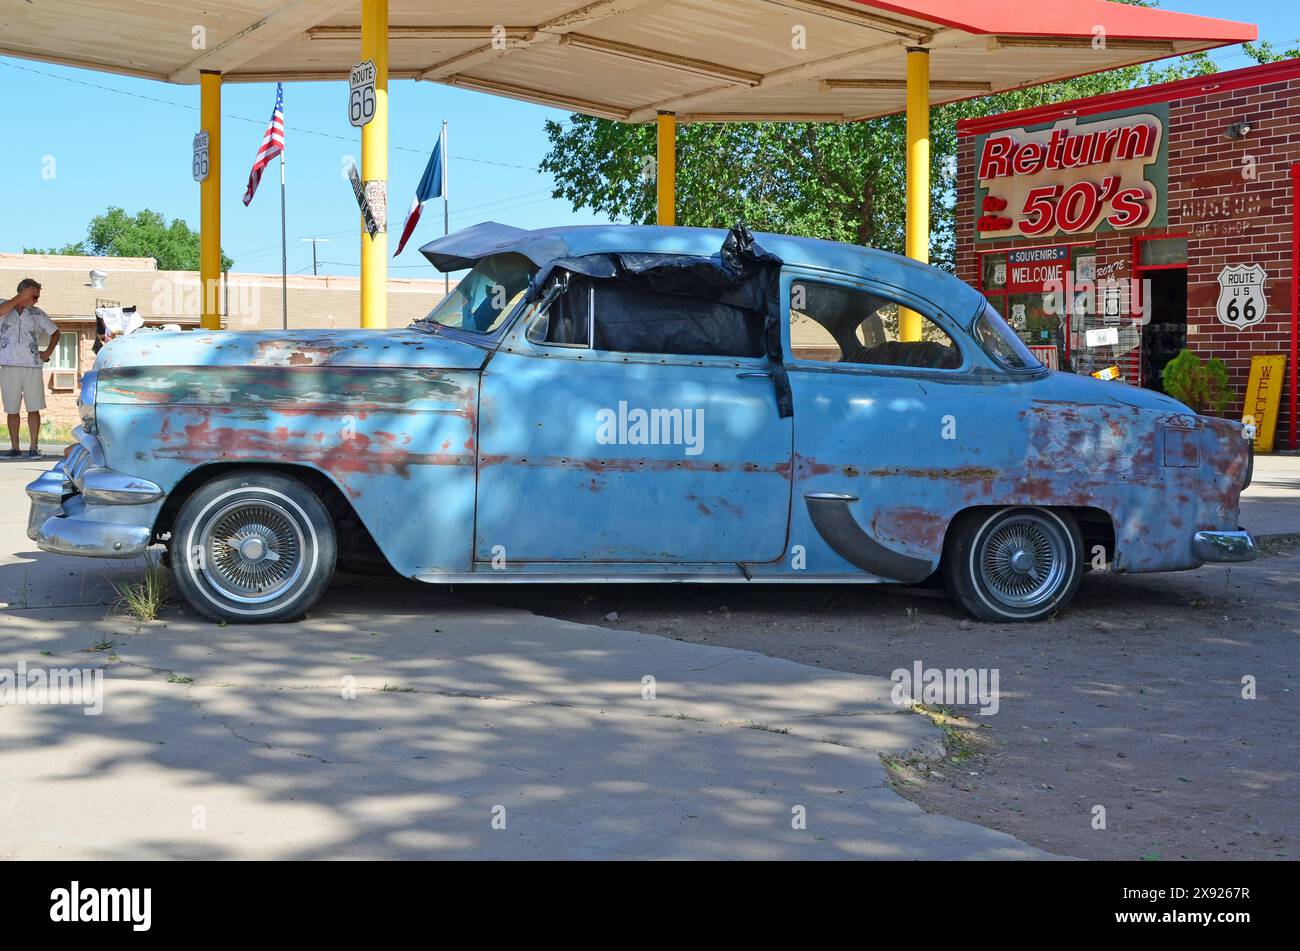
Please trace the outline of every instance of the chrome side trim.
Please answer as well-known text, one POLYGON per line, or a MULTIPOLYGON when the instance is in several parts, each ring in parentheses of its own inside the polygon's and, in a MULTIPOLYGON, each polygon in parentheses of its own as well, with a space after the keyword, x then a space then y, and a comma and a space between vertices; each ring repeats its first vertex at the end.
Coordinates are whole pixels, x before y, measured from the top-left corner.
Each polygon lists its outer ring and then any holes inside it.
POLYGON ((27 485, 26 492, 30 500, 27 534, 43 550, 64 554, 98 557, 123 558, 139 557, 149 546, 153 537, 153 526, 164 502, 165 492, 151 481, 117 472, 103 466, 103 453, 97 439, 78 428, 75 432, 78 441, 65 458, 27 485))
MULTIPOLYGON (((109 505, 90 503, 83 495, 72 495, 64 500, 35 530, 34 540, 41 549, 62 554, 111 558, 130 558, 142 555, 152 541, 154 523, 163 504, 162 499, 142 505, 109 505)), ((29 521, 29 534, 33 524, 46 507, 34 504, 29 521)))
POLYGON ((79 426, 73 430, 73 438, 89 453, 90 465, 102 467, 106 464, 103 451, 98 439, 86 431, 85 427, 79 426))
POLYGON ((897 552, 881 544, 862 529, 849 508, 850 503, 857 500, 853 496, 828 493, 810 493, 805 496, 805 503, 814 528, 831 549, 855 567, 880 577, 906 583, 920 582, 932 574, 934 567, 930 560, 917 558, 897 552))
POLYGON ((82 491, 88 501, 109 504, 143 504, 159 500, 165 495, 160 486, 148 480, 128 475, 106 468, 92 468, 84 471, 82 482, 82 491))
POLYGON ((425 572, 414 575, 413 580, 433 584, 481 584, 486 583, 509 584, 604 583, 637 584, 806 584, 889 584, 888 580, 865 575, 838 575, 794 573, 765 575, 752 573, 750 577, 739 574, 680 573, 610 574, 585 573, 569 571, 541 572, 496 571, 486 568, 482 570, 469 572, 425 572))
POLYGON ((29 510, 29 515, 26 536, 31 540, 39 543, 41 530, 47 520, 60 515, 61 509, 59 502, 41 501, 33 498, 29 510))
POLYGON ((152 534, 152 526, 131 526, 56 516, 48 519, 40 529, 36 540, 42 550, 61 554, 98 557, 130 558, 142 555, 149 546, 152 534))
POLYGON ((1192 544, 1195 557, 1202 562, 1243 562, 1253 560, 1258 554, 1254 539, 1246 530, 1236 531, 1198 531, 1194 536, 1192 544))
POLYGON ((26 493, 33 503, 44 504, 57 504, 61 502, 64 496, 72 493, 73 489, 72 482, 66 475, 63 468, 63 462, 59 462, 50 470, 43 473, 26 486, 26 493))

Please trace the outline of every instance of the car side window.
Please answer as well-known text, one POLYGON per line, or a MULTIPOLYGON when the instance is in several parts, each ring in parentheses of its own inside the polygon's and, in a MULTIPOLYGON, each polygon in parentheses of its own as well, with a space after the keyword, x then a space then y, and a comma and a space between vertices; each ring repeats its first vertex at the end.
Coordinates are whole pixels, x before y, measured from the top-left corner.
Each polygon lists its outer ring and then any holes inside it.
POLYGON ((594 345, 596 349, 625 353, 697 356, 758 357, 763 356, 763 315, 722 301, 652 291, 610 280, 594 281, 594 345))
POLYGON ((800 360, 821 362, 936 369, 957 369, 963 364, 960 349, 944 330, 932 320, 893 301, 864 290, 841 285, 798 279, 790 284, 790 339, 793 356, 800 360), (919 339, 904 340, 902 330, 912 321, 919 322, 919 339))
POLYGON ((588 349, 591 343, 591 317, 593 290, 591 279, 575 276, 570 278, 568 289, 551 302, 545 313, 539 316, 529 327, 528 338, 533 343, 551 346, 588 349))

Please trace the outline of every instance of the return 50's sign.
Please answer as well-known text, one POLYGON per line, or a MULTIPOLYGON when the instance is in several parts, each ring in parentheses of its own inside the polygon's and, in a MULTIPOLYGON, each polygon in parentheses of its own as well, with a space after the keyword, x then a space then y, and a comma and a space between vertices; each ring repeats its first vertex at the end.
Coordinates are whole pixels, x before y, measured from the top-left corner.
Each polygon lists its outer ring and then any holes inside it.
POLYGON ((1032 126, 987 133, 976 138, 976 241, 984 242, 1000 239, 1085 234, 1107 230, 1126 230, 1166 224, 1165 196, 1167 177, 1167 105, 1161 104, 1140 112, 1116 113, 1082 119, 1068 118, 1047 126, 1032 126))

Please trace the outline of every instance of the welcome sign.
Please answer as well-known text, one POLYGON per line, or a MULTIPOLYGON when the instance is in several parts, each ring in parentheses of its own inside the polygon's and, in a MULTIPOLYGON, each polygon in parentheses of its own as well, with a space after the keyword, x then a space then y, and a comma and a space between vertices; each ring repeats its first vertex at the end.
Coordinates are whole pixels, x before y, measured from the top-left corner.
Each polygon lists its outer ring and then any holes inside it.
POLYGON ((976 138, 975 175, 976 242, 1094 233, 1098 231, 1135 229, 1166 224, 1168 105, 1161 104, 1145 108, 987 133, 976 138))

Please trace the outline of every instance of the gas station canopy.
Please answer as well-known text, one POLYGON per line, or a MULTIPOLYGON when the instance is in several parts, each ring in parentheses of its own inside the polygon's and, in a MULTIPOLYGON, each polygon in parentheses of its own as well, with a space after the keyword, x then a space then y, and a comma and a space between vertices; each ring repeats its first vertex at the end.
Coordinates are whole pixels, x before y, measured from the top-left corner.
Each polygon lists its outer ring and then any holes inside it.
MULTIPOLYGON (((220 327, 217 304, 220 273, 221 86, 229 82, 344 81, 361 59, 369 64, 353 79, 371 82, 371 115, 361 124, 362 165, 358 196, 370 224, 361 235, 361 326, 386 327, 388 128, 387 84, 390 79, 426 80, 621 121, 657 123, 656 192, 659 224, 675 225, 676 123, 734 121, 841 122, 906 111, 906 254, 927 262, 930 242, 929 112, 934 105, 1256 39, 1252 25, 1098 0, 592 0, 97 0, 29 0, 7 3, 0 14, 0 54, 199 86, 202 136, 196 137, 196 180, 201 181, 200 270, 204 290, 203 327, 220 327)), ((900 316, 902 339, 919 339, 919 316, 900 316)))
MULTIPOLYGON (((1253 25, 1097 0, 872 0, 395 0, 388 7, 388 77, 427 80, 623 121, 650 122, 660 113, 675 113, 679 121, 843 121, 900 112, 906 105, 905 55, 909 47, 929 50, 929 101, 932 105, 1255 39, 1253 25)), ((0 54, 180 83, 196 83, 202 71, 221 74, 223 82, 343 80, 358 57, 362 33, 362 0, 32 0, 7 4, 0 16, 0 54)))

